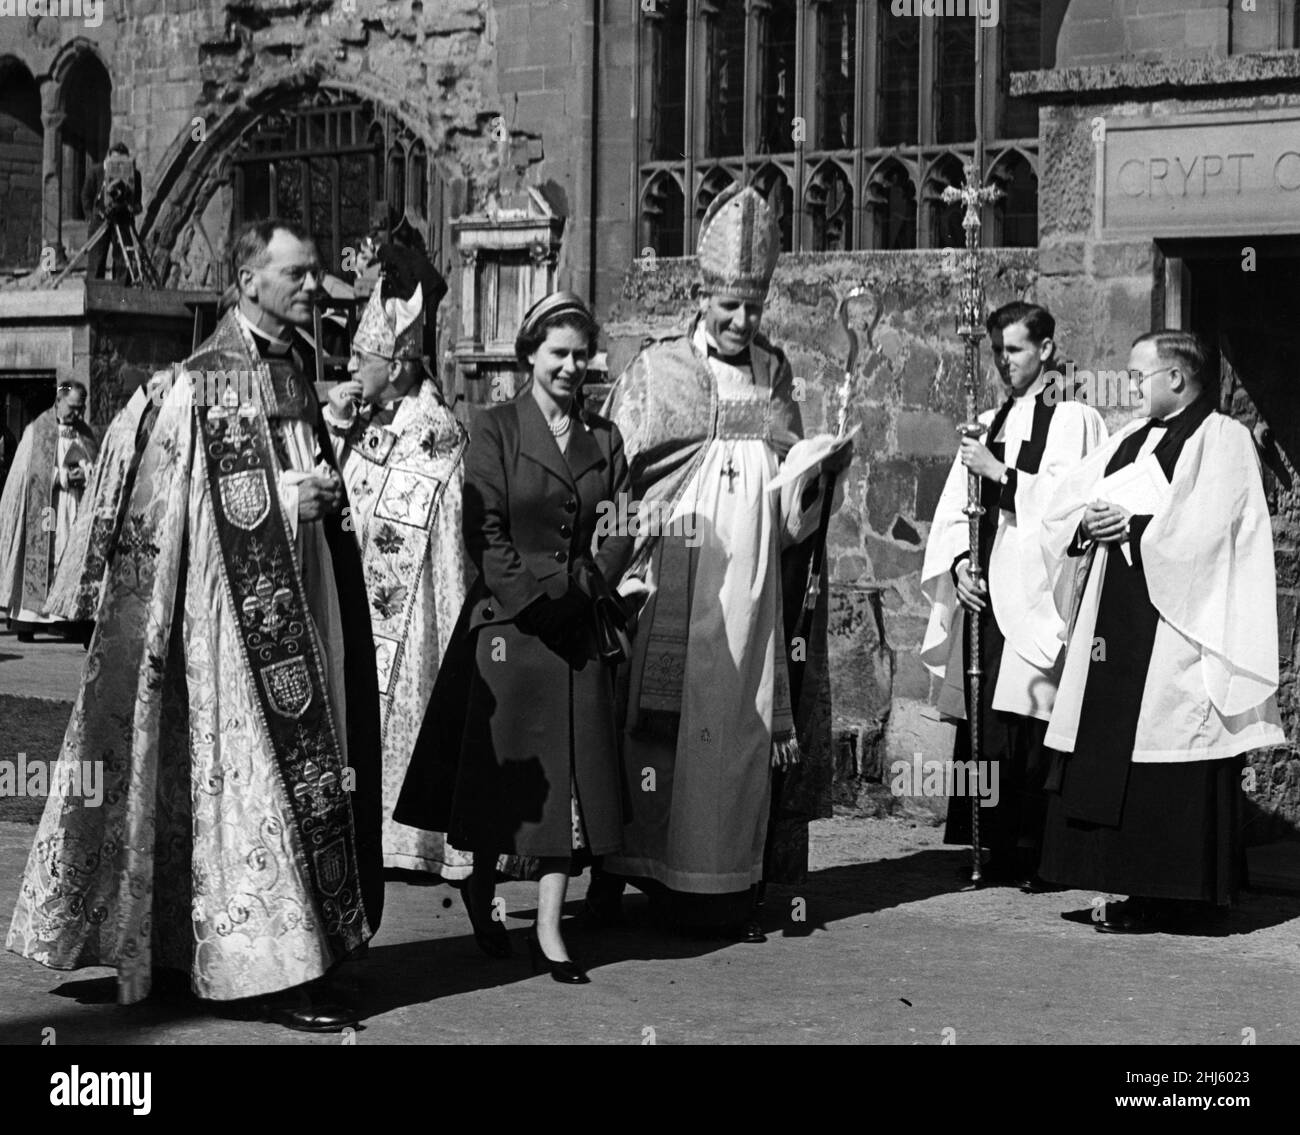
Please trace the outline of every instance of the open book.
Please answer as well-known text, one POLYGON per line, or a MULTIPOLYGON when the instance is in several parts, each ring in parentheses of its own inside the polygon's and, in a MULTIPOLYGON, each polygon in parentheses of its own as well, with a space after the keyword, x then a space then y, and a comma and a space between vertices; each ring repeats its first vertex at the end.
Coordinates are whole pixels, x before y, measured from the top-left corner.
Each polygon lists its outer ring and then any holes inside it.
POLYGON ((829 457, 850 444, 860 427, 856 425, 843 436, 824 434, 796 442, 787 456, 778 474, 767 486, 769 492, 780 491, 783 487, 796 481, 815 470, 829 457))

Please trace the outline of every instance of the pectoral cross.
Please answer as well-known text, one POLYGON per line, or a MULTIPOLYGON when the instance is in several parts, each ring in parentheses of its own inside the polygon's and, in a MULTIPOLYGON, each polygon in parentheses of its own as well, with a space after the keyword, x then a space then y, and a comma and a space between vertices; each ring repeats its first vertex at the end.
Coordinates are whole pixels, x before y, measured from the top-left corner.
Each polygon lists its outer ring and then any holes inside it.
POLYGON ((728 450, 727 457, 727 463, 721 471, 719 476, 727 478, 728 484, 728 493, 734 493, 734 482, 739 472, 734 466, 732 459, 732 454, 728 450))

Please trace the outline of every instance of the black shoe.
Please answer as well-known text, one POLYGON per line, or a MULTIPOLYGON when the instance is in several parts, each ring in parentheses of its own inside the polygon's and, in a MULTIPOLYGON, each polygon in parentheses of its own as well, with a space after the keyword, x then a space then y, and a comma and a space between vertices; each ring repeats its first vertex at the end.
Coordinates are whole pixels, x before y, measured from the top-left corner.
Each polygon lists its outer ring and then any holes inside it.
POLYGON ((488 957, 499 960, 513 957, 513 948, 505 928, 498 923, 492 921, 490 930, 481 928, 475 916, 474 910, 471 904, 469 887, 467 882, 461 889, 462 898, 473 929, 474 938, 480 950, 488 957))
POLYGON ((350 1028, 356 1028, 359 1023, 359 1016, 353 1008, 336 1002, 322 1001, 296 1007, 272 1006, 267 1019, 292 1030, 315 1033, 338 1033, 350 1028))
POLYGON ((1119 902, 1106 904, 1104 917, 1095 923, 1095 928, 1099 933, 1114 934, 1143 934, 1159 932, 1164 929, 1163 920, 1145 903, 1138 899, 1130 899, 1119 902))
POLYGON ((336 1033, 359 1025, 359 1014, 355 1008, 345 1003, 328 984, 313 983, 264 996, 210 1004, 212 1014, 228 1020, 273 1023, 298 1031, 322 1033, 336 1033))
POLYGON ((1021 881, 1020 890, 1026 894, 1041 894, 1062 892, 1068 888, 1044 880, 1039 875, 1034 874, 1021 881))
POLYGON ((32 644, 34 641, 34 636, 33 632, 17 632, 17 641, 21 644, 32 644))
POLYGON ((752 918, 733 929, 734 940, 742 943, 755 944, 761 944, 766 942, 767 938, 756 918, 752 918))
POLYGON ((545 968, 556 982, 568 984, 590 984, 590 977, 573 961, 555 961, 545 955, 538 940, 533 934, 527 939, 534 975, 538 974, 545 968))

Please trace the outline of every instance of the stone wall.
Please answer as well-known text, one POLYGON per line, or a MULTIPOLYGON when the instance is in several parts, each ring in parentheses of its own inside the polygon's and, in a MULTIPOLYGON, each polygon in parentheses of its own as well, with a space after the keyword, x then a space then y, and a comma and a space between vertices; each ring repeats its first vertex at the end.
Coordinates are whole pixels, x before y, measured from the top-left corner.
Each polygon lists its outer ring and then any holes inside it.
POLYGON ((1192 59, 1277 50, 1281 46, 1289 46, 1281 35, 1283 0, 1135 0, 1071 0, 1058 40, 1056 63, 1058 67, 1087 66, 1117 62, 1192 59))

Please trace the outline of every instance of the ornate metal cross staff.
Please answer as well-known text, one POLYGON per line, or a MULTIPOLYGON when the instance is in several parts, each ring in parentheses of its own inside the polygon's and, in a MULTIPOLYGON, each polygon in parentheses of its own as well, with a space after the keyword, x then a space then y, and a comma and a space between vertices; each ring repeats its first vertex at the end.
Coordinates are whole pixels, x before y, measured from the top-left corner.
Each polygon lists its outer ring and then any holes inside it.
MULTIPOLYGON (((980 207, 997 199, 1002 193, 995 187, 982 187, 976 165, 968 160, 964 165, 965 182, 962 187, 948 187, 942 192, 945 203, 962 202, 965 211, 962 224, 965 236, 965 250, 957 332, 965 341, 966 422, 960 429, 966 437, 979 437, 985 428, 978 422, 979 370, 979 344, 984 335, 984 295, 979 261, 980 243, 980 207)), ((968 620, 970 660, 967 672, 969 696, 968 716, 971 768, 979 770, 982 750, 980 618, 970 613, 968 620)), ((973 584, 978 588, 982 575, 980 554, 981 476, 973 471, 968 474, 968 503, 964 510, 969 526, 970 569, 973 584)), ((981 843, 979 822, 980 792, 971 792, 972 884, 978 886, 981 880, 981 843)))

